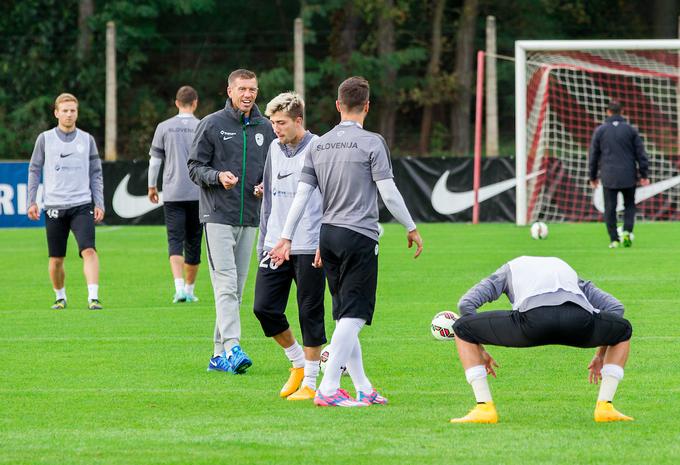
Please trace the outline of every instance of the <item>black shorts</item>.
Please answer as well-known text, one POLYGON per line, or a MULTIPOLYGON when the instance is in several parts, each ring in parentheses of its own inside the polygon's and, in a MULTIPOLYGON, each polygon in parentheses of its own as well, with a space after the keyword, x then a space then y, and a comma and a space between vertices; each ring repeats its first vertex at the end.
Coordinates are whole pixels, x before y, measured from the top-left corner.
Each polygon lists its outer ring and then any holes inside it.
POLYGON ((292 282, 296 282, 299 321, 304 346, 309 347, 321 346, 327 342, 324 323, 324 308, 325 278, 323 270, 312 267, 314 255, 291 255, 290 260, 277 267, 273 267, 268 255, 260 257, 255 287, 254 312, 260 322, 266 336, 271 337, 279 334, 290 327, 285 315, 285 311, 292 282))
POLYGON ((378 269, 378 242, 364 235, 346 228, 323 224, 320 233, 320 242, 319 246, 324 270, 327 277, 333 304, 332 318, 336 321, 343 317, 365 319, 367 326, 371 324, 375 307, 378 269))
POLYGON ((610 313, 591 313, 574 303, 568 302, 560 305, 540 307, 525 312, 513 311, 489 311, 461 317, 454 325, 454 331, 457 337, 471 343, 496 345, 510 347, 531 347, 545 345, 563 345, 584 348, 614 345, 630 339, 632 334, 632 327, 626 319, 610 313))
POLYGON ((201 244, 203 231, 199 218, 199 201, 170 201, 164 203, 164 208, 167 231, 168 247, 168 254, 171 256, 184 256, 185 264, 190 265, 196 265, 200 264, 201 252, 201 244))
POLYGON ((49 257, 66 257, 68 237, 69 231, 73 231, 75 237, 79 248, 79 254, 82 258, 82 251, 89 248, 96 249, 95 244, 94 208, 92 204, 88 204, 65 209, 46 209, 45 212, 46 217, 45 222, 49 257))

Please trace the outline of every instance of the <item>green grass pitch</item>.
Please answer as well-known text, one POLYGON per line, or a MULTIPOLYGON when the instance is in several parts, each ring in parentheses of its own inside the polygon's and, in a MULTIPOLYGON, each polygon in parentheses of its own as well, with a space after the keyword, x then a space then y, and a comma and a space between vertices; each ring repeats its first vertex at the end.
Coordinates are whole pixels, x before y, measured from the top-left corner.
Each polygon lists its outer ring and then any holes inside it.
MULTIPOLYGON (((207 373, 214 319, 212 291, 204 259, 196 291, 201 300, 198 304, 171 305, 172 289, 163 227, 101 227, 96 231, 101 263, 101 296, 105 311, 86 311, 86 289, 73 239, 66 259, 68 308, 60 312, 48 309, 54 298, 47 274, 47 254, 43 229, 0 231, 0 464, 371 464, 680 464, 680 241, 680 223, 642 224, 636 226, 636 241, 631 249, 609 250, 603 224, 552 224, 548 240, 531 241, 528 229, 507 225, 421 224, 426 249, 420 259, 413 260, 401 227, 387 224, 381 247, 377 309, 374 324, 361 333, 366 369, 371 381, 390 399, 390 405, 356 410, 320 408, 277 398, 290 366, 275 342, 264 337, 252 311, 255 260, 246 289, 242 309, 243 345, 255 362, 245 376, 207 373), (623 301, 634 330, 631 356, 615 401, 616 407, 637 420, 626 424, 595 424, 591 418, 598 389, 587 382, 587 366, 594 351, 560 347, 525 349, 488 348, 501 365, 490 386, 502 421, 496 425, 450 425, 449 418, 465 414, 475 403, 451 343, 435 341, 429 330, 430 319, 437 311, 454 308, 462 293, 507 260, 522 254, 560 256, 584 276, 623 301)), ((506 298, 485 308, 509 309, 506 298)), ((329 338, 334 325, 327 316, 329 338)), ((293 300, 290 320, 296 322, 293 300)))

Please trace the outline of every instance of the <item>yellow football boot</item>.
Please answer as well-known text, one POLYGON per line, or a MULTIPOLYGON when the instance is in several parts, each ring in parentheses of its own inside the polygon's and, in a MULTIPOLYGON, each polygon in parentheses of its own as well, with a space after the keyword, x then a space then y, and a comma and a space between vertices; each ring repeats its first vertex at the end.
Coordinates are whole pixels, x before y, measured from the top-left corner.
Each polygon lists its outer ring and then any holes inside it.
POLYGON ((290 375, 287 381, 280 391, 280 397, 286 398, 296 391, 298 390, 304 377, 304 368, 302 367, 300 368, 290 368, 290 375))
POLYGON ((306 400, 313 400, 316 394, 316 391, 308 386, 304 385, 298 390, 292 394, 287 397, 287 400, 293 401, 306 400))
POLYGON ((635 419, 633 417, 627 416, 616 410, 611 402, 603 401, 597 401, 596 406, 594 413, 594 420, 597 422, 629 421, 633 421, 635 419))
POLYGON ((486 403, 480 403, 465 416, 460 418, 454 418, 449 421, 452 423, 498 423, 498 415, 493 402, 488 402, 486 403))

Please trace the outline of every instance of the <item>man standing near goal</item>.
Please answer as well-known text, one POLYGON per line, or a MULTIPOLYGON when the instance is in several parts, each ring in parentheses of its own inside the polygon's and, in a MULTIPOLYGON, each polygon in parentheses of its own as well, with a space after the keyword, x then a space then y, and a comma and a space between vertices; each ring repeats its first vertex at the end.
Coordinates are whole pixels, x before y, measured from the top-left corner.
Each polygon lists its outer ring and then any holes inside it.
POLYGON ((194 288, 200 262, 201 254, 202 226, 199 219, 199 188, 189 177, 187 162, 196 127, 199 121, 194 115, 198 102, 197 92, 191 86, 184 86, 177 90, 175 104, 179 111, 177 115, 160 123, 156 129, 149 153, 150 157, 148 176, 148 196, 151 202, 157 204, 159 200, 157 182, 161 164, 165 162, 163 181, 163 195, 168 244, 169 259, 175 287, 173 303, 198 301, 194 294, 194 288))
POLYGON ((589 160, 590 182, 593 188, 597 188, 601 180, 604 197, 604 218, 610 239, 610 248, 618 248, 621 240, 624 247, 630 247, 632 243, 632 236, 636 212, 635 199, 635 192, 638 179, 641 186, 649 185, 648 172, 648 158, 642 141, 637 130, 628 123, 621 115, 621 105, 616 101, 611 101, 607 108, 607 117, 604 123, 595 130, 590 147, 589 160), (623 194, 624 204, 624 217, 623 232, 620 239, 617 230, 617 199, 619 191, 623 194))
POLYGON ((64 309, 67 304, 64 264, 69 232, 73 231, 83 263, 83 269, 88 289, 88 308, 92 310, 103 309, 98 297, 99 261, 95 246, 95 222, 101 222, 104 217, 104 205, 102 167, 93 136, 75 127, 78 116, 78 100, 72 94, 64 93, 56 98, 54 114, 58 122, 58 126, 42 133, 37 138, 29 166, 28 187, 28 217, 32 220, 39 220, 40 212, 37 202, 37 192, 42 172, 44 189, 44 207, 46 214, 46 229, 49 259, 49 273, 57 299, 51 309, 64 309))
POLYGON ((598 348, 588 367, 590 383, 602 381, 594 414, 595 422, 629 421, 634 419, 615 410, 612 401, 619 383, 624 374, 624 366, 628 358, 632 328, 629 322, 623 318, 624 306, 615 298, 589 282, 579 278, 574 270, 564 261, 555 257, 536 257, 522 256, 508 262, 472 288, 460 299, 458 306, 461 316, 453 325, 458 354, 477 401, 477 406, 464 417, 451 419, 451 423, 497 423, 498 417, 487 381, 487 373, 495 377, 496 362, 484 348, 483 344, 497 345, 507 347, 532 347, 544 345, 563 345, 582 348, 598 348), (505 293, 512 304, 513 310, 476 312, 482 305, 496 300, 505 293))
POLYGON ((322 270, 315 261, 315 254, 318 247, 322 213, 322 200, 319 190, 315 189, 305 210, 301 225, 292 244, 290 260, 277 267, 271 260, 269 253, 279 239, 294 197, 305 159, 318 136, 306 131, 303 124, 304 102, 297 93, 287 92, 279 95, 268 104, 265 113, 269 117, 277 137, 270 145, 263 177, 263 200, 260 218, 260 232, 258 246, 259 265, 255 289, 254 313, 260 322, 265 335, 274 339, 281 347, 292 364, 288 380, 278 394, 289 400, 306 400, 314 398, 319 367, 321 347, 326 341, 324 322, 324 308, 325 278, 322 270), (285 312, 292 281, 296 282, 299 320, 304 348, 298 343, 291 330, 285 312))
POLYGON ((208 371, 242 374, 252 365, 252 361, 241 347, 240 307, 259 219, 261 191, 253 189, 261 183, 268 146, 275 138, 270 121, 262 116, 255 102, 258 91, 257 77, 251 70, 239 69, 229 74, 227 91, 228 97, 225 108, 203 118, 197 127, 188 163, 190 177, 200 188, 199 208, 205 234, 211 280, 213 285, 216 311, 213 357, 209 360, 208 371))
POLYGON ((361 347, 358 336, 364 325, 371 324, 375 306, 378 264, 378 213, 377 196, 379 191, 385 204, 396 220, 406 227, 408 246, 417 245, 416 258, 422 251, 422 240, 398 190, 394 184, 390 156, 384 139, 380 135, 363 130, 363 123, 369 110, 369 84, 363 77, 350 77, 339 86, 336 107, 341 117, 341 123, 317 140, 306 157, 295 198, 287 218, 280 240, 270 254, 277 266, 290 258, 291 241, 299 227, 305 206, 317 185, 323 197, 323 215, 319 241, 321 258, 333 300, 333 318, 337 323, 331 342, 332 349, 324 376, 314 399, 316 406, 356 407, 377 404, 387 404, 387 400, 376 391, 364 372, 361 347), (341 366, 346 366, 357 391, 356 400, 340 387, 341 366))

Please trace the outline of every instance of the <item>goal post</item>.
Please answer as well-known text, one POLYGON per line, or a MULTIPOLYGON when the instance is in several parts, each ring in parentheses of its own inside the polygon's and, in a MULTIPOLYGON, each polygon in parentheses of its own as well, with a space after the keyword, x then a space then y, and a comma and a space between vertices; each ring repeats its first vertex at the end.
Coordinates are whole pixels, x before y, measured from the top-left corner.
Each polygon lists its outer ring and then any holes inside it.
POLYGON ((679 141, 680 111, 680 40, 557 40, 553 41, 515 41, 516 153, 516 223, 523 226, 532 221, 590 221, 599 219, 601 204, 596 198, 601 193, 593 193, 588 182, 588 150, 593 131, 606 118, 606 107, 611 99, 622 103, 624 117, 639 130, 650 158, 650 178, 660 182, 677 177, 678 182, 658 193, 653 201, 642 202, 637 215, 643 218, 680 220, 680 146, 679 141))

